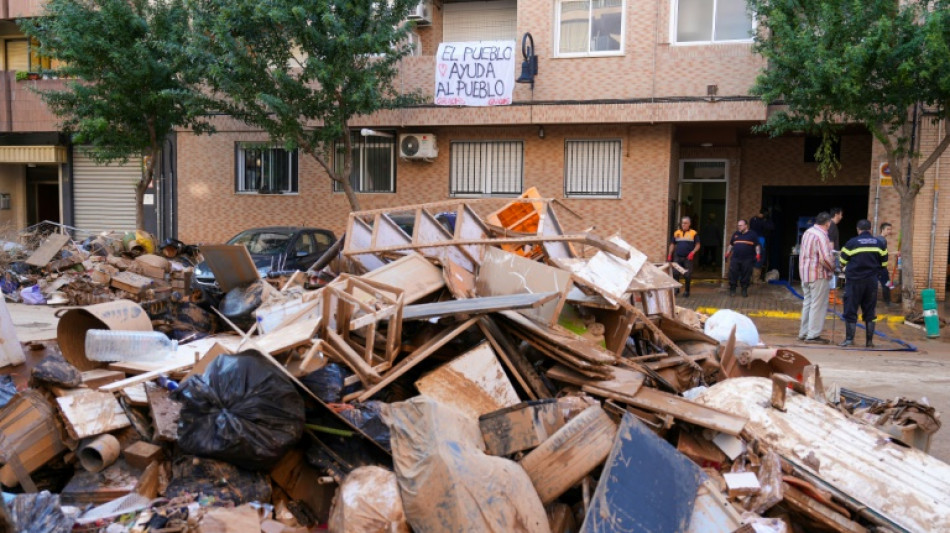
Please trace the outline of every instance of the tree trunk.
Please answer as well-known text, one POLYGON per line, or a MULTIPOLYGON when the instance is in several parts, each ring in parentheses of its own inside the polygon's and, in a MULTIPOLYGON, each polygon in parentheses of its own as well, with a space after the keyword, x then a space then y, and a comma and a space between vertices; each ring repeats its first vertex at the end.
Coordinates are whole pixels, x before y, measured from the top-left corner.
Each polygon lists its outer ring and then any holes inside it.
POLYGON ((332 178, 340 183, 343 188, 346 197, 350 205, 351 212, 361 210, 358 199, 348 179, 336 180, 336 178, 332 178))
POLYGON ((905 316, 913 311, 916 303, 916 294, 914 274, 914 268, 913 247, 915 214, 917 194, 905 190, 900 196, 900 243, 899 250, 901 265, 900 275, 901 281, 902 310, 905 316))
POLYGON ((137 230, 145 231, 144 197, 148 182, 143 179, 135 184, 135 195, 136 219, 135 226, 137 230))

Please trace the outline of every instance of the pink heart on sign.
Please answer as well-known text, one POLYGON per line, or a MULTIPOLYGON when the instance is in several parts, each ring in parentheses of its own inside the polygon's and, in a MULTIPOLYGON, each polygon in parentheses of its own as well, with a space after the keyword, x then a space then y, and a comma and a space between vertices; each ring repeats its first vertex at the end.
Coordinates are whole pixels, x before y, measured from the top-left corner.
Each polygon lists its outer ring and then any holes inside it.
POLYGON ((446 75, 447 68, 447 64, 443 63, 442 63, 438 65, 438 69, 443 77, 446 75))

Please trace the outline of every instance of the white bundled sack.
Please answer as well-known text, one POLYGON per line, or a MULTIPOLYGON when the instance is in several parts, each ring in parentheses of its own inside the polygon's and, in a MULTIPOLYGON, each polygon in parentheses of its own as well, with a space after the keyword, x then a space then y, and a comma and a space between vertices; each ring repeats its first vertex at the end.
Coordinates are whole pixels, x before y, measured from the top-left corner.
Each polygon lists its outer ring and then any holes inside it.
POLYGON ((759 335, 756 327, 750 318, 740 313, 727 309, 721 309, 714 314, 705 322, 704 333, 721 342, 726 342, 729 338, 731 332, 734 326, 736 329, 736 341, 751 346, 755 346, 760 344, 759 335))

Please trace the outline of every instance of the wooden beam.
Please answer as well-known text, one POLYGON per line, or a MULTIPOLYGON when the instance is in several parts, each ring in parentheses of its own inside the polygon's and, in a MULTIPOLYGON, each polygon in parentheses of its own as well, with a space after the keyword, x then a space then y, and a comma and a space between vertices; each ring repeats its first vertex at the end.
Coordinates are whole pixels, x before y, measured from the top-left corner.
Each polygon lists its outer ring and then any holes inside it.
POLYGON ((345 340, 337 333, 331 330, 327 330, 326 334, 328 343, 341 358, 344 363, 348 366, 359 376, 361 381, 367 386, 377 383, 382 379, 378 373, 354 350, 349 346, 345 340))
POLYGON ((381 381, 365 391, 357 398, 361 402, 365 402, 378 392, 433 353, 473 325, 479 319, 471 318, 450 329, 445 330, 415 350, 389 371, 381 381))
POLYGON ((367 248, 355 250, 343 250, 346 256, 369 254, 380 254, 399 251, 441 247, 454 246, 516 244, 528 244, 550 242, 575 242, 589 245, 605 251, 622 259, 629 259, 630 251, 610 242, 591 234, 572 234, 568 235, 535 236, 525 237, 508 237, 477 239, 464 239, 428 242, 422 243, 411 243, 373 248, 367 248))
POLYGON ((492 318, 484 316, 479 319, 478 326, 492 345, 498 355, 513 375, 531 400, 554 397, 552 393, 527 359, 517 348, 492 318))

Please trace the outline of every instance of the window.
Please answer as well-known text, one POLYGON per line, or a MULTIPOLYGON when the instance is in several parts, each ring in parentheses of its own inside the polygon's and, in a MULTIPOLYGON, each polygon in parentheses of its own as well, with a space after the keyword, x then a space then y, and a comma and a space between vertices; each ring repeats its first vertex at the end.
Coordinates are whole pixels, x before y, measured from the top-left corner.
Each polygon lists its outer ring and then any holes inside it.
POLYGON ((523 141, 455 141, 450 144, 450 195, 521 195, 523 186, 523 141))
POLYGON ((754 26, 753 18, 746 8, 746 0, 674 0, 676 13, 674 18, 676 43, 687 43, 735 41, 751 41, 754 26))
MULTIPOLYGON (((353 162, 350 177, 350 185, 356 193, 395 193, 395 147, 396 137, 395 132, 389 132, 393 137, 370 136, 364 137, 358 132, 351 132, 351 141, 353 162)), ((342 173, 344 164, 343 157, 344 142, 337 142, 335 146, 334 170, 338 173, 342 173)), ((343 192, 343 187, 338 183, 334 182, 333 187, 334 192, 343 192)))
POLYGON ((494 0, 483 2, 472 2, 446 3, 442 6, 443 14, 443 42, 487 41, 492 40, 507 40, 516 41, 520 39, 517 29, 517 2, 513 0, 494 0))
POLYGON ((565 195, 570 196, 586 196, 619 197, 621 181, 621 140, 567 140, 565 144, 565 161, 564 165, 565 181, 565 195))
POLYGON ((557 7, 557 42, 556 47, 558 56, 601 55, 615 55, 621 53, 624 30, 624 0, 559 0, 557 7))
POLYGON ((297 193, 298 187, 297 150, 288 151, 281 147, 258 143, 238 143, 236 149, 236 175, 235 190, 239 193, 259 193, 264 194, 297 193))
POLYGON ((727 160, 680 160, 680 177, 681 181, 726 181, 728 173, 727 164, 727 160))

